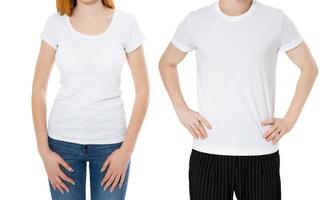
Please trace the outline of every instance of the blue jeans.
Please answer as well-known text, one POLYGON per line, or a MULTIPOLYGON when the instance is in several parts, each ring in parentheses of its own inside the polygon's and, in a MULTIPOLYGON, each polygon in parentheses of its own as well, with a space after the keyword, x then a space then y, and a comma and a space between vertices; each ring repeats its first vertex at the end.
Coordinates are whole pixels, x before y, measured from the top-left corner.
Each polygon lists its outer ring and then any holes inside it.
POLYGON ((105 192, 103 186, 101 186, 101 182, 104 177, 106 170, 104 172, 100 172, 103 164, 109 155, 120 147, 122 143, 98 145, 84 145, 62 141, 56 140, 49 137, 48 138, 50 149, 58 154, 73 168, 74 172, 70 172, 61 166, 62 171, 68 176, 75 181, 75 185, 64 181, 64 182, 68 187, 70 191, 69 193, 65 191, 63 194, 57 189, 55 191, 49 181, 51 195, 53 200, 85 200, 86 172, 86 163, 89 162, 90 182, 91 200, 124 200, 126 192, 129 172, 129 165, 128 168, 124 183, 121 188, 117 187, 111 193, 109 187, 105 192))

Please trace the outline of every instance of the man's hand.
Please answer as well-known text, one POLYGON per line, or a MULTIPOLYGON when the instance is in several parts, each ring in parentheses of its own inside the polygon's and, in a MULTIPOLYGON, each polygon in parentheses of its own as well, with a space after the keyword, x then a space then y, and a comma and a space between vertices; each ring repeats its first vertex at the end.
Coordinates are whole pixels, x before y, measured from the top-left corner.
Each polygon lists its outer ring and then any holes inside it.
POLYGON ((286 118, 273 118, 262 121, 261 124, 264 126, 273 125, 265 132, 264 137, 267 141, 272 141, 273 144, 275 144, 287 133, 292 129, 295 123, 293 121, 286 118))
POLYGON ((208 136, 206 131, 205 128, 210 129, 211 129, 211 126, 209 122, 197 112, 194 111, 186 107, 181 107, 183 108, 175 108, 177 115, 180 121, 184 127, 188 129, 188 130, 195 139, 204 139, 208 136))

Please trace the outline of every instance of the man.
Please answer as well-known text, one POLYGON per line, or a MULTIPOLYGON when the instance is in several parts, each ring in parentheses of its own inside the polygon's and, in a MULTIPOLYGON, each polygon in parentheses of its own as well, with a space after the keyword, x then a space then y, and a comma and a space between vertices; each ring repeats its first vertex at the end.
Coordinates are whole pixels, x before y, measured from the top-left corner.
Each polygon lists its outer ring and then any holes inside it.
POLYGON ((194 138, 193 150, 190 159, 189 179, 190 187, 190 196, 192 200, 232 200, 234 192, 239 200, 281 200, 281 188, 280 183, 278 142, 284 135, 290 131, 296 122, 316 78, 318 70, 309 50, 290 19, 281 11, 251 0, 220 0, 220 1, 190 13, 179 26, 171 42, 164 53, 159 64, 162 78, 181 123, 187 128, 194 138), (301 72, 292 102, 285 116, 278 118, 274 118, 275 78, 278 51, 285 52, 295 65, 300 68, 301 72), (181 91, 176 66, 183 60, 187 53, 196 50, 197 67, 198 105, 199 113, 188 108, 181 91))

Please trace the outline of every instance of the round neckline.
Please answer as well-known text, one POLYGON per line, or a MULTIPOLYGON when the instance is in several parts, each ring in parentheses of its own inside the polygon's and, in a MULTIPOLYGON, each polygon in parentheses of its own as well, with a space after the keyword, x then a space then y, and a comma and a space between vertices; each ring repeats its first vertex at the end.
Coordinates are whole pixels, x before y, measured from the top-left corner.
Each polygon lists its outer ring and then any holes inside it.
POLYGON ((217 1, 215 4, 214 2, 214 6, 213 6, 217 14, 222 18, 228 21, 238 21, 243 19, 252 14, 255 9, 257 6, 257 2, 256 0, 252 0, 252 3, 250 7, 243 13, 239 15, 234 16, 230 15, 228 15, 221 10, 220 5, 219 6, 220 1, 217 1))
POLYGON ((102 37, 107 34, 113 25, 118 12, 116 8, 113 12, 113 15, 111 20, 109 24, 106 29, 102 32, 98 34, 92 34, 94 35, 88 34, 86 34, 79 31, 74 28, 71 23, 70 18, 68 15, 65 15, 66 17, 67 24, 71 30, 73 32, 77 35, 81 37, 90 38, 97 38, 102 37))

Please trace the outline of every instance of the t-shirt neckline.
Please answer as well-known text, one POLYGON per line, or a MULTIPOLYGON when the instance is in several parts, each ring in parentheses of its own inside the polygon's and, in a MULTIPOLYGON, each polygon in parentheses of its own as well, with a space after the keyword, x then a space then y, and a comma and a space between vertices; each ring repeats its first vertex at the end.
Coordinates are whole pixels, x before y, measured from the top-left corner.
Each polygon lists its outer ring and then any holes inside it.
POLYGON ((92 35, 83 33, 78 31, 73 27, 71 23, 70 18, 67 14, 66 16, 65 14, 67 23, 68 26, 71 30, 73 32, 77 35, 81 37, 88 38, 98 38, 102 37, 108 33, 113 25, 117 15, 118 11, 116 8, 113 12, 113 15, 111 20, 107 28, 101 33, 92 35))
POLYGON ((218 16, 225 20, 230 21, 238 21, 243 19, 247 17, 253 13, 257 6, 258 2, 256 0, 252 0, 252 3, 249 9, 242 14, 240 15, 235 16, 231 16, 226 14, 221 10, 219 5, 219 1, 218 1, 213 4, 213 7, 218 16))

